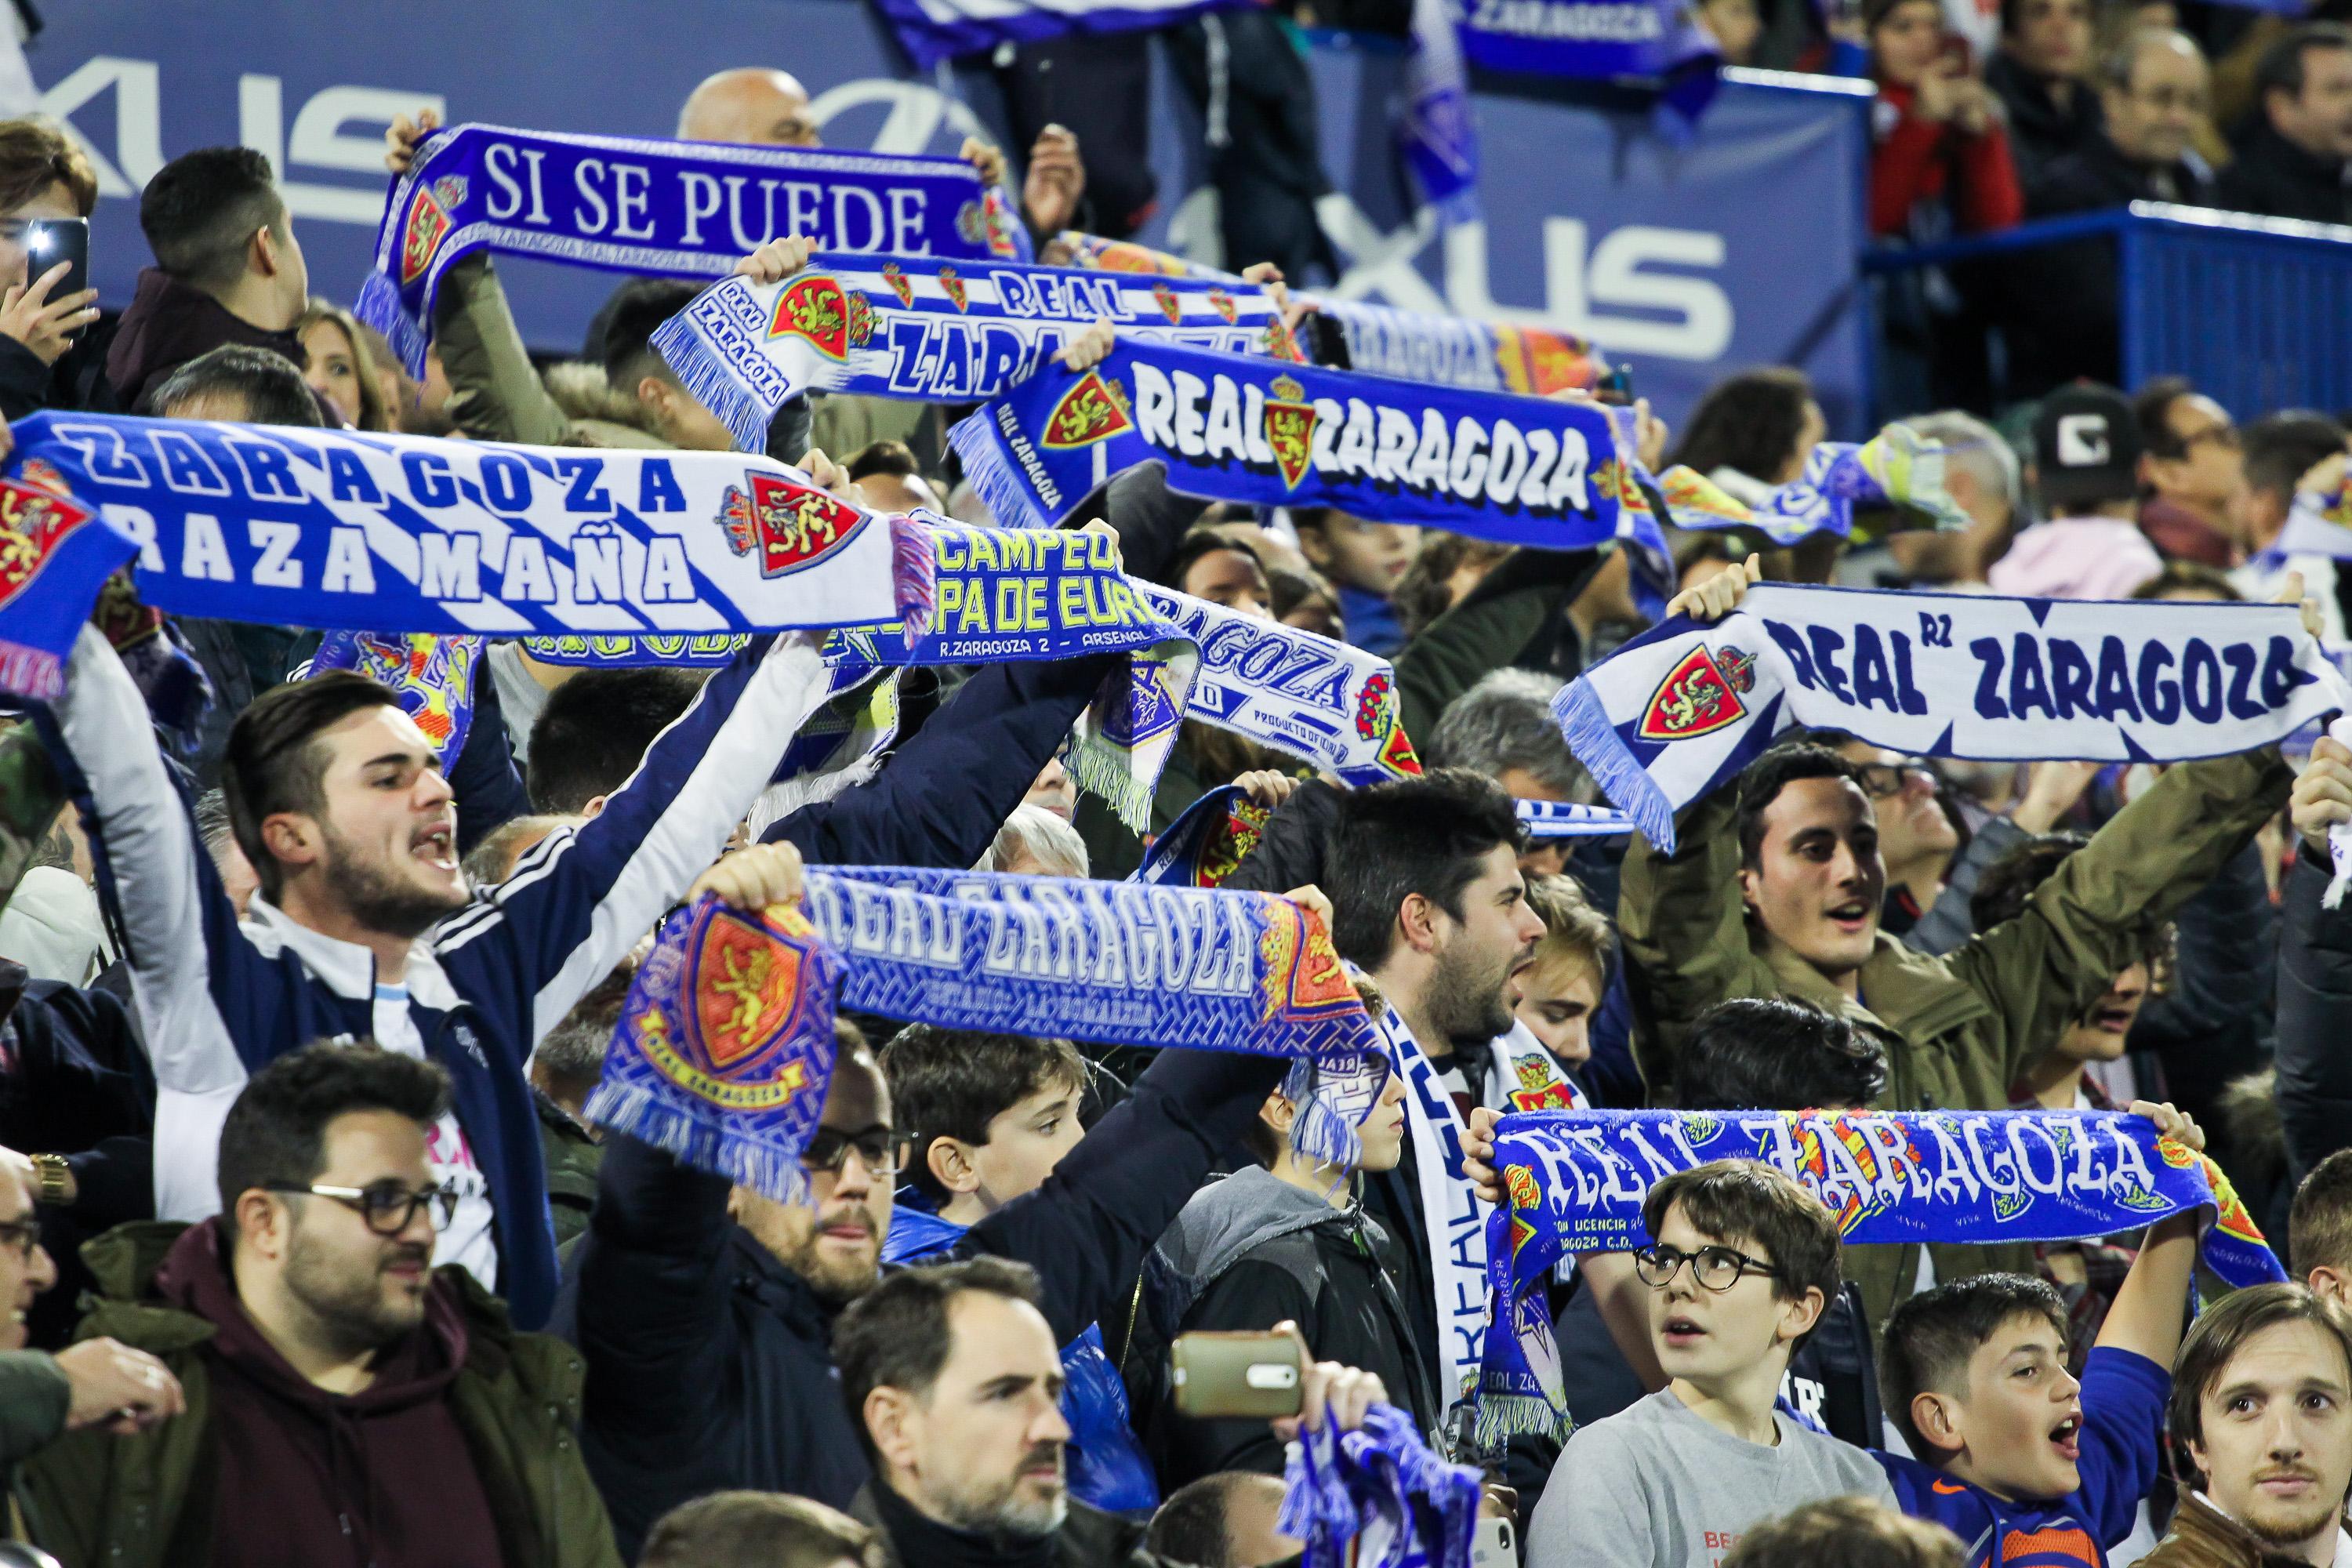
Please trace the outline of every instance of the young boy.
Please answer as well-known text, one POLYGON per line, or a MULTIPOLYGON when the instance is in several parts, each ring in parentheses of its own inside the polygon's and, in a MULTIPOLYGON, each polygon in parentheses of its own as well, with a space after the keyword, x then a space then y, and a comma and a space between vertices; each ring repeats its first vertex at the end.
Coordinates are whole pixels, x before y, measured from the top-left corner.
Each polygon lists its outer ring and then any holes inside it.
POLYGON ((1312 565, 1337 586, 1347 641, 1368 651, 1388 658, 1401 650, 1407 639, 1392 595, 1421 550, 1422 533, 1416 526, 1367 521, 1331 508, 1298 508, 1290 511, 1301 552, 1312 565))
MULTIPOLYGON (((2138 1505, 2158 1475, 2160 1436, 2196 1255, 2198 1216, 2190 1212, 2154 1225, 2112 1304, 2079 1383, 2066 1370, 2067 1317, 2057 1293, 2043 1281, 2014 1274, 1979 1275, 1922 1292, 1896 1309, 1885 1327, 1881 1369, 1885 1408, 1917 1458, 1875 1454, 1906 1513, 1944 1524, 1966 1543, 1970 1565, 2018 1563, 2105 1568, 2106 1549, 2131 1535, 2138 1505)), ((2131 1109, 2192 1149, 2204 1143, 2195 1123, 2168 1105, 2136 1102, 2131 1109)))
POLYGON ((1613 930, 1608 918, 1593 907, 1572 879, 1563 875, 1536 875, 1526 878, 1526 900, 1547 927, 1527 965, 1514 976, 1520 990, 1515 1014, 1572 1079, 1591 1057, 1590 1026, 1606 987, 1608 961, 1613 947, 1613 930))
MULTIPOLYGON (((898 1124, 916 1134, 917 1142, 880 1255, 886 1267, 946 1260, 969 1227, 1011 1201, 1039 1187, 1083 1137, 1079 1109, 1087 1066, 1069 1041, 913 1025, 894 1037, 879 1058, 898 1124)), ((1061 1407, 1072 1432, 1066 1456, 1071 1495, 1108 1512, 1139 1512, 1157 1506, 1159 1489, 1131 1430, 1125 1388, 1105 1349, 1099 1325, 1091 1325, 1062 1349, 1067 1384, 1061 1407)))
POLYGON ((1616 1415, 1580 1428, 1571 1437, 1534 1513, 1528 1537, 1529 1568, 1713 1568, 1748 1527, 1811 1500, 1853 1493, 1891 1503, 1895 1495, 1869 1454, 1801 1426, 1774 1409, 1789 1361, 1841 1288, 1841 1240, 1835 1218, 1801 1184, 1776 1168, 1751 1161, 1718 1161, 1670 1175, 1650 1189, 1643 1214, 1654 1245, 1634 1256, 1639 1279, 1649 1289, 1652 1344, 1668 1385, 1616 1415))

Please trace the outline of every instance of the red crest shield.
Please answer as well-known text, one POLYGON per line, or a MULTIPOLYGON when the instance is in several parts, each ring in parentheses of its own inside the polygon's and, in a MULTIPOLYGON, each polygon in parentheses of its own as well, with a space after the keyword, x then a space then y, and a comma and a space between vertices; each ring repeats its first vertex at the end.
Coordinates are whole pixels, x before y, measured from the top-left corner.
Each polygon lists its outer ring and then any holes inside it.
POLYGON ((715 920, 705 929, 695 959, 692 1018, 697 1041, 713 1069, 725 1073, 771 1043, 790 1018, 795 1004, 802 954, 758 923, 730 913, 715 920))
POLYGON ((769 338, 789 335, 800 336, 826 357, 845 361, 852 349, 864 346, 871 332, 871 308, 863 296, 846 292, 835 279, 819 274, 797 279, 780 295, 768 331, 769 338))
POLYGON ((1212 289, 1207 295, 1208 301, 1228 325, 1236 324, 1238 317, 1237 304, 1231 296, 1222 289, 1212 289))
POLYGON ((1313 436, 1318 417, 1315 406, 1305 400, 1304 390, 1296 380, 1286 375, 1277 377, 1269 387, 1264 413, 1265 437, 1287 488, 1294 489, 1309 470, 1313 456, 1313 436))
POLYGON ((1181 325, 1182 307, 1181 300, 1166 281, 1158 281, 1152 285, 1153 298, 1171 325, 1181 325))
POLYGON ((911 307, 913 300, 912 281, 906 278, 896 263, 886 263, 882 269, 882 276, 901 302, 902 307, 911 307))
POLYGON ((955 269, 950 267, 941 267, 939 270, 939 279, 950 301, 960 313, 966 310, 968 303, 966 285, 955 269))
POLYGON ((12 602, 35 580, 59 543, 92 520, 93 512, 55 494, 14 481, 0 480, 0 607, 12 602))
POLYGON ((1133 428, 1126 397, 1118 384, 1091 370, 1066 394, 1048 417, 1041 440, 1046 448, 1066 449, 1085 447, 1133 428))
POLYGON ((775 475, 747 473, 748 489, 728 488, 718 520, 737 555, 755 555, 765 579, 792 574, 814 566, 846 545, 872 519, 824 491, 775 475))
POLYGON ((1703 644, 1694 647, 1661 682, 1643 711, 1637 731, 1639 739, 1662 742, 1687 740, 1713 732, 1745 718, 1747 710, 1711 653, 1703 644))
POLYGON ((402 257, 402 283, 413 282, 425 272, 451 226, 447 215, 431 191, 420 188, 415 194, 404 231, 402 257))

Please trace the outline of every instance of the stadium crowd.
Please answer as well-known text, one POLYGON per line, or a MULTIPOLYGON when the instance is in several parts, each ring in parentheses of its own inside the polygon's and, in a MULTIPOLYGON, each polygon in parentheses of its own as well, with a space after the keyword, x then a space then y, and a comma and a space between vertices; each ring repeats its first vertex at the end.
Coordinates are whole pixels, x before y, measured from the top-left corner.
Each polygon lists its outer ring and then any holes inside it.
MULTIPOLYGON (((1552 711, 1556 693, 1645 629, 1623 550, 1509 547, 1360 515, 1196 500, 1151 465, 1110 478, 1086 504, 1129 576, 1387 658, 1425 773, 1350 790, 1282 753, 1188 720, 1138 837, 1066 767, 1066 738, 1104 679, 1099 659, 908 671, 893 746, 830 795, 762 795, 791 734, 772 706, 793 640, 762 637, 723 669, 573 668, 492 643, 464 747, 446 760, 390 690, 353 673, 299 678, 315 632, 147 612, 110 587, 51 702, 0 739, 0 1453, 11 1561, 112 1568, 176 1565, 1266 1565, 1294 1559, 1284 1478, 1305 1429, 1358 1430, 1383 1405, 1485 1478, 1479 1507, 1533 1564, 2336 1564, 2352 1455, 2352 922, 2323 907, 2332 826, 2352 822, 2352 751, 2332 739, 2161 765, 1913 757, 1837 732, 1793 733, 1678 815, 1675 837, 1532 838, 1519 803, 1601 804, 1552 711), (1222 886, 1294 899, 1435 1070, 1431 1098, 1391 1070, 1344 1161, 1302 1153, 1288 1061, 841 1016, 798 1204, 729 1180, 588 1114, 648 931, 702 894, 748 911, 801 900, 809 867, 911 867, 1118 879, 1209 789, 1239 784, 1222 886), (2289 1277, 2229 1292, 2198 1272, 2198 1212, 2099 1240, 1852 1245, 1817 1196, 1770 1163, 1711 1161, 1649 1187, 1643 1250, 1587 1253, 1547 1286, 1573 1436, 1465 1437, 1443 1259, 1444 1205, 1495 1201, 1498 1114, 1561 1106, 1692 1110, 2132 1109, 2219 1163, 2289 1277), (1275 1330, 1296 1344, 1299 1415, 1192 1415, 1170 1358, 1181 1335, 1275 1330), (160 636, 191 651, 215 699, 184 758, 153 737, 134 650, 160 636), (1459 1141, 1463 1176, 1432 1169, 1433 1127, 1459 1141)), ((268 161, 232 147, 173 159, 139 197, 153 262, 118 319, 26 260, 25 221, 89 215, 97 180, 55 126, 0 123, 0 412, 82 411, 593 448, 728 450, 733 439, 652 345, 696 284, 623 282, 572 359, 533 359, 487 255, 449 268, 424 375, 312 284, 268 161)), ((2323 644, 2346 641, 2352 574, 2279 545, 2298 493, 2341 486, 2348 440, 2339 415, 2283 409, 2244 423, 2180 379, 2116 390, 2113 273, 2095 247, 2040 258, 2032 289, 1962 277, 1895 304, 1938 357, 2009 310, 2008 410, 1909 409, 1969 526, 1776 548, 1734 531, 1675 533, 1674 616, 1719 620, 1760 580, 2050 599, 2295 602, 2323 644)), ((2352 33, 2324 20, 2192 37, 2166 2, 2127 5, 2104 41, 2089 0, 1873 0, 1822 37, 1754 0, 1706 0, 1727 57, 1796 63, 1841 47, 1880 84, 1873 227, 1916 241, 2147 197, 2340 223, 2352 216, 2352 33)), ((845 501, 990 521, 932 405, 815 393, 784 406, 767 444, 845 501)), ((1796 480, 1826 428, 1801 374, 1767 367, 1725 379, 1674 433, 1643 416, 1643 446, 1745 496, 1796 480)), ((681 106, 680 140, 814 145, 808 92, 781 70, 730 70, 681 106)), ((1047 123, 1023 151, 1016 203, 1044 242, 1111 205, 1081 135, 1047 123)), ((738 270, 776 283, 806 264, 807 242, 776 236, 738 270)), ((433 125, 422 116, 387 135, 395 175, 433 125)), ((1113 346, 1097 330, 1063 351, 1082 370, 1113 346)))

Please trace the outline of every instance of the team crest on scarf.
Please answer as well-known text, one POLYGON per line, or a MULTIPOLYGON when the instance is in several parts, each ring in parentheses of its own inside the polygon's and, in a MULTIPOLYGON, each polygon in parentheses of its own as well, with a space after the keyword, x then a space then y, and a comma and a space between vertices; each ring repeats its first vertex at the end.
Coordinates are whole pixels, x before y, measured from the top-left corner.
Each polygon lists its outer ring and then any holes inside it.
POLYGON ((1415 751, 1400 722, 1390 675, 1376 672, 1367 679, 1355 704, 1354 723, 1358 735, 1365 741, 1380 741, 1379 763, 1397 776, 1418 776, 1423 771, 1415 751))
POLYGON ((882 276, 899 300, 902 307, 912 308, 914 296, 911 280, 907 278, 896 263, 885 263, 882 268, 882 276))
POLYGON ((718 519, 736 555, 757 555, 763 578, 774 578, 801 572, 825 560, 856 537, 869 520, 868 514, 824 491, 775 475, 747 472, 747 488, 728 487, 718 519))
POLYGON ((939 279, 950 300, 960 313, 968 310, 968 297, 965 283, 953 268, 942 266, 939 270, 939 279))
MULTIPOLYGON (((1102 722, 1103 738, 1120 747, 1130 750, 1174 729, 1183 717, 1183 706, 1177 694, 1170 689, 1170 673, 1165 659, 1139 651, 1132 656, 1128 678, 1128 700, 1120 703, 1112 692, 1102 722)), ((1109 679, 1114 685, 1121 679, 1116 672, 1109 679)))
POLYGON ((1520 1087, 1508 1095, 1514 1107, 1522 1111, 1574 1109, 1574 1100, 1567 1087, 1541 1060, 1528 1056, 1513 1062, 1514 1071, 1520 1087))
POLYGON ((1748 712, 1739 697, 1752 689, 1754 657, 1728 644, 1717 655, 1701 643, 1668 673, 1647 704, 1638 728, 1638 739, 1659 742, 1683 741, 1708 734, 1743 720, 1748 712))
POLYGON ((1343 1016, 1350 1007, 1361 1007, 1360 1000, 1326 931, 1299 906, 1283 899, 1259 938, 1262 964, 1261 1016, 1305 1025, 1327 1017, 1343 1016))
POLYGON ((1304 388, 1294 379, 1285 374, 1272 382, 1264 412, 1266 439, 1287 487, 1295 489, 1310 467, 1313 454, 1313 437, 1318 416, 1313 404, 1305 401, 1304 388))
POLYGON ((403 237, 402 258, 402 282, 413 282, 425 272, 451 227, 451 219, 432 188, 419 189, 412 205, 403 237))
MULTIPOLYGON (((692 952, 693 1000, 686 1042, 713 1076, 727 1076, 756 1067, 755 1058, 777 1043, 797 1001, 799 969, 807 945, 728 910, 710 921, 699 932, 692 952)), ((803 1087, 802 1074, 789 1070, 780 1080, 762 1087, 775 1103, 803 1087)))
POLYGON ((862 294, 845 289, 831 276, 814 275, 794 283, 780 295, 767 331, 771 338, 792 335, 804 339, 823 355, 836 361, 845 361, 850 352, 865 346, 871 339, 874 327, 873 306, 862 294))
POLYGON ((1155 282, 1152 291, 1155 300, 1171 326, 1181 324, 1182 315, 1181 301, 1173 289, 1164 282, 1155 282))
POLYGON ((976 246, 989 245, 992 237, 992 226, 982 202, 976 199, 962 204, 958 209, 955 221, 958 233, 966 243, 976 246))
POLYGON ((1238 308, 1233 298, 1222 289, 1213 289, 1206 296, 1208 302, 1229 325, 1237 324, 1238 308))
POLYGON ((14 600, 32 583, 60 543, 88 523, 96 514, 40 485, 0 480, 0 607, 14 600))
POLYGON ((1133 423, 1126 393, 1116 380, 1108 380, 1091 371, 1066 394, 1050 416, 1043 431, 1042 445, 1054 449, 1082 447, 1132 429, 1133 423))

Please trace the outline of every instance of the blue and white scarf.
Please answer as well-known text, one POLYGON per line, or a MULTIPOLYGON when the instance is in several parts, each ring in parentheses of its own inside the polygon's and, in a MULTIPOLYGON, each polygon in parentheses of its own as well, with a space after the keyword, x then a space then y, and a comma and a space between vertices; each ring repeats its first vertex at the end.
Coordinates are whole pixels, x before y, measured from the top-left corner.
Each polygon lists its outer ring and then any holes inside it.
POLYGON ((830 250, 885 251, 953 260, 1028 259, 1027 232, 966 162, 928 156, 583 135, 466 123, 438 132, 421 144, 410 167, 392 186, 378 237, 373 268, 362 283, 354 313, 386 334, 414 375, 422 376, 436 295, 446 268, 468 254, 484 249, 626 273, 688 278, 722 277, 745 255, 772 238, 800 235, 830 250))
POLYGON ((1417 311, 1368 300, 1318 298, 1315 309, 1339 324, 1346 342, 1349 367, 1360 372, 1462 388, 1544 395, 1567 389, 1591 391, 1609 369, 1607 361, 1596 345, 1571 334, 1549 329, 1500 324, 1417 311))
POLYGON ((1569 838, 1617 837, 1633 834, 1636 826, 1624 813, 1601 806, 1519 798, 1514 800, 1515 814, 1533 842, 1547 842, 1569 838))
POLYGON ((1393 670, 1387 660, 1318 634, 1246 615, 1156 584, 1137 584, 1143 601, 1200 648, 1201 666, 1187 715, 1310 763, 1357 787, 1421 773, 1417 753, 1401 724, 1393 670))
POLYGON ((1450 0, 1413 0, 1410 28, 1411 47, 1404 96, 1394 130, 1399 159, 1418 184, 1424 198, 1449 225, 1476 217, 1479 163, 1477 128, 1467 83, 1463 47, 1450 0))
POLYGON ((1617 502, 1593 478, 1614 450, 1606 413, 1592 405, 1433 387, 1381 377, 1160 345, 1122 342, 1102 363, 1080 373, 1052 364, 956 426, 950 436, 972 481, 1000 521, 1055 521, 1108 477, 1155 458, 1167 461, 1170 489, 1210 499, 1291 506, 1328 505, 1391 521, 1433 526, 1501 542, 1573 550, 1613 537, 1617 502))
POLYGON ((2282 568, 2292 555, 2317 555, 2338 561, 2352 560, 2352 480, 2341 481, 2331 490, 2299 490, 2294 498, 2286 523, 2272 544, 2251 558, 2247 565, 2255 572, 2266 574, 2282 568))
POLYGON ((1479 1470, 1446 1461, 1432 1451, 1403 1412, 1386 1403, 1372 1405, 1360 1429, 1341 1435, 1328 1419, 1318 1430, 1303 1431, 1286 1457, 1286 1498, 1277 1520, 1277 1531, 1302 1542, 1304 1568, 1470 1568, 1483 1487, 1479 1470))
POLYGON ((25 653, 21 674, 32 679, 61 658, 100 580, 131 560, 142 600, 171 614, 389 634, 531 635, 755 632, 899 620, 929 613, 930 556, 901 546, 892 523, 817 490, 803 474, 762 457, 689 452, 555 449, 328 430, 128 418, 43 411, 19 423, 8 467, 19 502, 39 515, 41 592, 0 600, 0 647, 25 653))
POLYGON ((1150 843, 1140 865, 1126 879, 1132 883, 1194 887, 1219 887, 1261 840, 1271 810, 1256 805, 1238 784, 1226 784, 1206 791, 1150 843))
POLYGON ((1070 34, 1097 35, 1168 27, 1202 12, 1236 7, 1247 0, 879 0, 879 9, 918 68, 924 71, 956 57, 1043 41, 1070 34))
POLYGON ((739 450, 761 451, 771 419, 786 400, 810 388, 920 401, 978 402, 994 398, 1034 372, 1075 331, 1097 320, 1111 321, 1129 337, 1219 351, 1265 353, 1293 361, 1300 357, 1272 300, 1257 284, 1110 275, 1081 269, 996 263, 957 265, 920 257, 819 255, 807 268, 766 286, 731 277, 708 289, 655 332, 652 343, 688 391, 733 431, 739 450))
POLYGON ((445 768, 452 766, 464 747, 474 714, 476 683, 488 639, 477 637, 446 637, 425 634, 395 636, 364 632, 330 631, 310 660, 289 679, 306 679, 332 670, 352 670, 392 689, 404 710, 434 744, 445 768))
POLYGON ((1834 728, 1908 754, 2000 761, 2061 758, 2116 762, 2167 762, 2228 754, 2278 742, 2308 721, 2352 706, 2345 681, 2290 605, 2073 601, 1764 585, 1750 589, 1738 611, 1708 626, 1677 616, 1637 638, 1560 691, 1553 707, 1572 752, 1654 846, 1672 851, 1675 813, 1729 781, 1789 727, 1834 728))
POLYGON ((1487 1254, 1496 1312, 1481 1387, 1481 1437, 1533 1430, 1564 1436, 1569 1421, 1542 1286, 1564 1255, 1638 1248, 1650 1243, 1640 1215, 1649 1189, 1663 1177, 1717 1159, 1755 1159, 1776 1165, 1806 1186, 1836 1215, 1846 1244, 2059 1242, 2106 1236, 2201 1207, 2214 1213, 2200 1241, 2202 1261, 2233 1288, 2284 1279, 2284 1272, 2220 1168, 2209 1157, 2158 1136, 2148 1119, 2117 1112, 2028 1110, 1992 1111, 1572 1111, 1505 1117, 1496 1138, 1493 1163, 1506 1200, 1491 1217, 1487 1254))
POLYGON ((1461 47, 1471 65, 1494 70, 1588 80, 1635 79, 1665 87, 1669 102, 1693 117, 1711 96, 1718 52, 1711 36, 1677 0, 1468 0, 1461 22, 1461 47))
POLYGON ((816 1129, 835 1063, 834 1010, 841 963, 797 911, 783 905, 755 912, 734 910, 706 894, 680 918, 667 922, 633 977, 599 1081, 583 1110, 586 1119, 666 1149, 683 1162, 791 1204, 805 1200, 807 1181, 800 1159, 816 1129))

